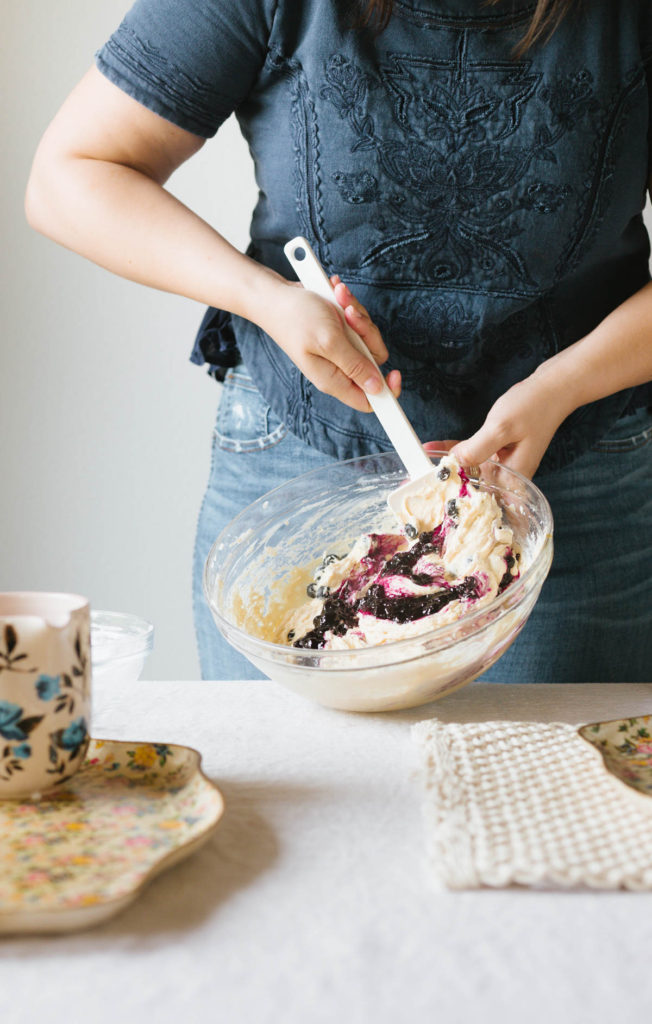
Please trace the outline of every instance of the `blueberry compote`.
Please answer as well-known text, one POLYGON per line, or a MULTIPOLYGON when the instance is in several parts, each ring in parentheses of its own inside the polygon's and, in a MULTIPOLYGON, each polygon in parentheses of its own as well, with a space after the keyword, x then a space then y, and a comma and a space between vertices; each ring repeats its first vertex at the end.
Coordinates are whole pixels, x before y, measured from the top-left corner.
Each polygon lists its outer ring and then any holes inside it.
MULTIPOLYGON (((314 581, 307 588, 308 597, 324 599, 320 612, 313 620, 313 628, 297 639, 293 631, 286 637, 295 647, 317 649, 325 646, 327 635, 341 636, 357 628, 364 643, 365 622, 372 618, 404 624, 432 616, 454 601, 470 602, 485 598, 492 590, 501 593, 520 575, 520 554, 507 547, 504 554, 504 570, 501 578, 495 578, 496 561, 485 571, 472 553, 466 564, 473 567, 473 572, 463 577, 449 579, 444 561, 446 535, 456 533, 457 548, 467 544, 468 524, 467 510, 487 512, 487 529, 500 529, 499 509, 488 506, 480 487, 454 460, 448 459, 437 468, 437 478, 446 487, 442 493, 444 520, 434 529, 419 533, 417 524, 407 522, 403 534, 370 534, 367 552, 351 574, 334 588, 325 584, 333 575, 326 569, 338 556, 329 554, 315 573, 314 581)), ((494 543, 501 543, 494 533, 494 543)))
POLYGON ((373 615, 377 618, 402 623, 410 622, 438 612, 446 605, 457 599, 475 599, 478 595, 478 580, 470 575, 452 586, 442 581, 441 588, 427 594, 413 594, 408 591, 402 592, 384 585, 399 576, 422 587, 433 584, 433 574, 417 571, 416 567, 423 555, 434 554, 441 555, 446 531, 445 523, 432 530, 421 533, 415 543, 407 551, 396 551, 403 539, 394 535, 372 535, 368 554, 361 561, 361 570, 343 581, 335 592, 326 596, 320 614, 313 619, 313 628, 292 644, 299 648, 318 649, 324 645, 326 632, 339 637, 358 625, 358 613, 373 615), (375 580, 361 597, 355 597, 371 580, 375 580))
POLYGON ((511 548, 507 548, 505 555, 506 570, 501 579, 498 589, 498 593, 502 593, 512 580, 518 577, 519 571, 516 560, 520 559, 520 554, 514 555, 511 548))

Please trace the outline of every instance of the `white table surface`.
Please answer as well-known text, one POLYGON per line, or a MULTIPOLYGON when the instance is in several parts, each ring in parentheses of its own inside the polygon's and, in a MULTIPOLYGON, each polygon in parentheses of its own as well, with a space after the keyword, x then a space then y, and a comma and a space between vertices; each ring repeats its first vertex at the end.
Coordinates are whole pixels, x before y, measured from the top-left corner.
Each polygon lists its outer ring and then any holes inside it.
POLYGON ((95 737, 185 743, 202 751, 205 769, 223 791, 227 809, 219 829, 196 855, 158 878, 127 911, 94 929, 65 936, 8 938, 0 941, 0 994, 6 1024, 49 1022, 219 1022, 223 1024, 367 1024, 474 1021, 583 1022, 644 1020, 652 1013, 652 893, 508 890, 452 892, 434 890, 426 875, 417 756, 409 734, 412 723, 435 715, 446 721, 502 719, 584 722, 652 712, 652 684, 524 686, 474 684, 441 701, 412 711, 373 715, 346 714, 315 706, 269 682, 142 682, 96 691, 92 733, 95 737))

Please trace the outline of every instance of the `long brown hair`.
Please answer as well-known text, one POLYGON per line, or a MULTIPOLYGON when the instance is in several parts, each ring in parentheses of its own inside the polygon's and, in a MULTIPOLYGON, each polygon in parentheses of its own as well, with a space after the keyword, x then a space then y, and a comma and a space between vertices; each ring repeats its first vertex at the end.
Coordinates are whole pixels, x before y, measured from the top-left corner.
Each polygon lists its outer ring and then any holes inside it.
MULTIPOLYGON (((535 9, 525 33, 515 48, 515 56, 520 57, 536 42, 551 35, 576 0, 537 0, 535 9)), ((361 11, 360 24, 372 26, 380 32, 386 27, 393 12, 394 0, 360 0, 361 11)), ((478 0, 478 5, 495 6, 504 0, 478 0)))

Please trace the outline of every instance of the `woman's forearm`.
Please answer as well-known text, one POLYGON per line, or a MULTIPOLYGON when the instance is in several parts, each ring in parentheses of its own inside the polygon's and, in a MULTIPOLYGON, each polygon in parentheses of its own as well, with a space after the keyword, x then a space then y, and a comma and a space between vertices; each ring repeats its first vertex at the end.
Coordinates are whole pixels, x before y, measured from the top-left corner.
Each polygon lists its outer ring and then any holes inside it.
MULTIPOLYGON (((61 244, 113 272, 141 284, 174 293, 238 314, 256 323, 272 337, 317 387, 362 411, 370 410, 365 391, 379 391, 383 381, 375 366, 359 354, 346 338, 341 317, 330 303, 289 283, 286 279, 239 252, 218 233, 155 180, 136 168, 97 159, 71 157, 37 161, 27 191, 26 212, 32 226, 61 244)), ((366 316, 354 325, 380 363, 388 357, 377 329, 366 316)), ((400 389, 400 379, 387 381, 396 392, 400 389)))
POLYGON ((51 158, 37 156, 26 195, 26 213, 31 225, 54 240, 113 272, 131 280, 162 290, 176 293, 208 305, 217 306, 259 322, 281 282, 278 277, 241 253, 205 222, 156 181, 137 169, 97 159, 58 155, 51 158))
POLYGON ((581 406, 620 391, 652 380, 652 282, 650 282, 614 310, 590 333, 543 363, 534 374, 534 379, 554 392, 557 387, 564 390, 558 399, 564 408, 564 416, 581 406))
POLYGON ((508 466, 530 477, 535 473, 553 436, 563 421, 578 407, 652 379, 652 283, 649 283, 613 311, 590 333, 541 364, 533 374, 513 386, 494 403, 480 429, 471 437, 455 445, 454 452, 466 464, 477 464, 495 455, 508 466))

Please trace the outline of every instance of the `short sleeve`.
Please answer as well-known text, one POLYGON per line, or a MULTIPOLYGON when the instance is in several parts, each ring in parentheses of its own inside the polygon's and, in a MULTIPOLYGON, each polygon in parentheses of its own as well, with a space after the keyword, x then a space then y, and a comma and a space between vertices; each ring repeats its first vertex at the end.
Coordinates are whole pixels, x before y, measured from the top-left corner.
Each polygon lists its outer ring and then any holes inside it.
POLYGON ((247 96, 264 63, 277 0, 137 0, 115 32, 96 55, 96 64, 101 73, 125 92, 149 109, 187 131, 205 137, 213 136, 220 125, 247 96))

